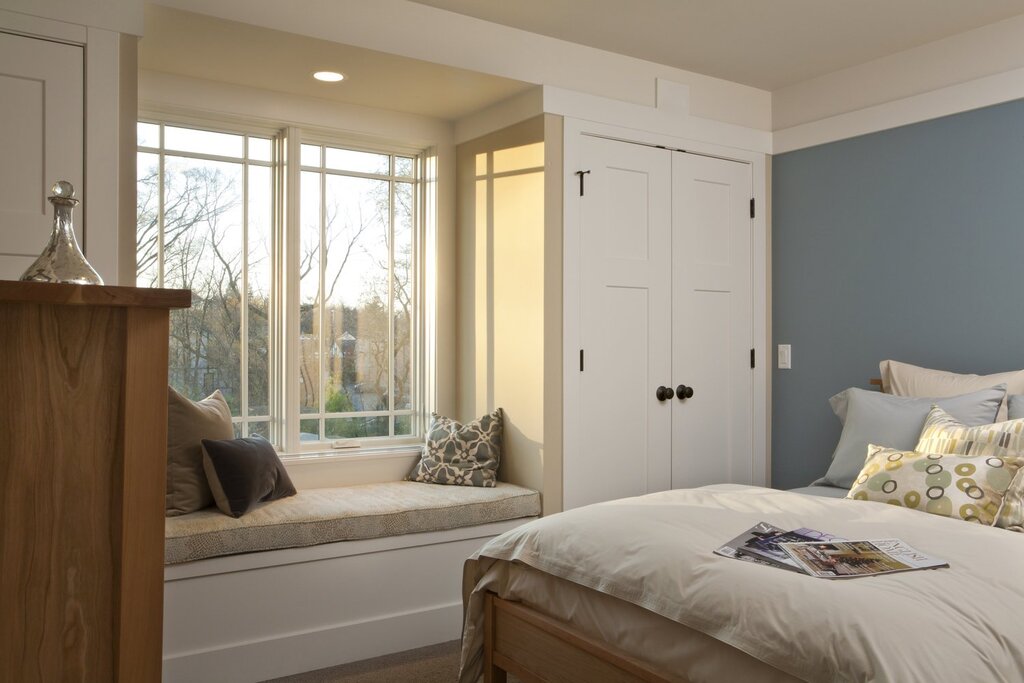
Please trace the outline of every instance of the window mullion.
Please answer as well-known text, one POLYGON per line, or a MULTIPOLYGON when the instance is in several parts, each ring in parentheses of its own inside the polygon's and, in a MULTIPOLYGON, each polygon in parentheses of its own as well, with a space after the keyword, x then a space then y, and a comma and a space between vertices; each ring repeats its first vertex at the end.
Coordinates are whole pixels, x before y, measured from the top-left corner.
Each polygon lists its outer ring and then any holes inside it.
MULTIPOLYGON (((320 215, 319 219, 320 237, 319 280, 318 284, 319 296, 318 318, 319 322, 318 337, 318 367, 319 371, 318 390, 318 421, 321 441, 326 440, 326 394, 327 382, 325 356, 325 313, 327 304, 325 284, 326 280, 325 276, 328 258, 326 234, 327 230, 326 219, 326 174, 321 170, 319 177, 320 181, 320 215)), ((321 161, 323 161, 323 152, 321 148, 321 161)))
POLYGON ((300 429, 299 364, 301 349, 300 304, 301 300, 299 272, 301 243, 300 202, 300 129, 288 126, 280 145, 283 167, 280 173, 283 184, 281 195, 284 200, 280 214, 281 219, 277 234, 283 237, 280 241, 282 248, 277 270, 282 284, 278 307, 282 324, 279 328, 279 356, 284 370, 280 373, 282 389, 278 394, 283 405, 276 421, 284 426, 284 445, 287 452, 298 452, 300 448, 300 429))
MULTIPOLYGON (((388 409, 393 414, 389 416, 388 421, 389 425, 388 430, 389 436, 394 436, 394 421, 393 412, 396 408, 395 401, 395 373, 394 360, 395 356, 394 317, 395 259, 395 180, 390 180, 388 184, 389 193, 388 256, 388 283, 387 322, 388 336, 387 355, 388 377, 388 409)), ((390 160, 393 173, 394 156, 390 160)))
MULTIPOLYGON (((240 373, 239 381, 240 399, 239 403, 242 422, 240 437, 248 436, 249 391, 248 362, 249 345, 248 310, 249 297, 248 282, 249 226, 249 167, 247 161, 242 160, 242 241, 240 289, 239 296, 240 347, 239 351, 240 373)), ((245 136, 243 149, 247 160, 248 154, 248 136, 245 136)))

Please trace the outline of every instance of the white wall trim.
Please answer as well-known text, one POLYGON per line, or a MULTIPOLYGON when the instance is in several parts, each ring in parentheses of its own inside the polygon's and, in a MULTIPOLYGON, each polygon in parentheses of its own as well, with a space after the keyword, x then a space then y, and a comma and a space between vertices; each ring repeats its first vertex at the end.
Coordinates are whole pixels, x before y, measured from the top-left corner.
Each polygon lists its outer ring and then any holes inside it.
POLYGON ((778 154, 924 121, 1014 100, 1024 98, 1024 67, 920 94, 776 131, 772 134, 772 154, 778 154))
POLYGON ((543 88, 535 87, 455 121, 455 145, 472 140, 492 132, 505 128, 543 113, 543 88))

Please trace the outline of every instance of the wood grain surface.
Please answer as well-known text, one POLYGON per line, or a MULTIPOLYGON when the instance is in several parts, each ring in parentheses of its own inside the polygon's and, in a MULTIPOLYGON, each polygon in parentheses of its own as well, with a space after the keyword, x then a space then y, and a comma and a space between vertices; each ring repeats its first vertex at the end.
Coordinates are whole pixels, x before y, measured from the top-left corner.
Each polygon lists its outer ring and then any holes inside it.
POLYGON ((186 289, 165 289, 47 283, 0 280, 0 301, 11 301, 73 305, 95 305, 125 307, 187 308, 191 305, 191 291, 186 289))

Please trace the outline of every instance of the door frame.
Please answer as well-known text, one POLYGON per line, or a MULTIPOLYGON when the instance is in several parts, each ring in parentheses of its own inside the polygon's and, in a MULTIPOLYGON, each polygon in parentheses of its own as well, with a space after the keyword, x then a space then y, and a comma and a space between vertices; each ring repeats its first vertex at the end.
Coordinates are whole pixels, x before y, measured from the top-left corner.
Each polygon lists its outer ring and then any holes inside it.
POLYGON ((757 362, 753 371, 752 431, 754 485, 770 486, 770 302, 771 292, 769 250, 768 155, 764 153, 575 118, 565 117, 563 151, 563 352, 562 365, 563 471, 565 459, 580 457, 580 398, 579 355, 581 344, 581 221, 578 175, 582 136, 604 137, 627 143, 665 147, 669 149, 713 156, 748 164, 751 172, 751 187, 756 209, 752 225, 751 259, 752 273, 753 345, 757 362))

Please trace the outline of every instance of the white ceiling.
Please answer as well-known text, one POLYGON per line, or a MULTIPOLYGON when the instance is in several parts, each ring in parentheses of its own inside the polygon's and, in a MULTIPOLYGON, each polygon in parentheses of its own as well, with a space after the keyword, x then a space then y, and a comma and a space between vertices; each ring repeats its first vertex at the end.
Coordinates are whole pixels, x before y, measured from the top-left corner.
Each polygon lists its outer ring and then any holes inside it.
POLYGON ((537 33, 765 89, 772 90, 1024 13, 1024 0, 504 0, 412 0, 430 6, 537 33))
POLYGON ((145 33, 139 44, 139 68, 389 110, 454 120, 519 93, 532 86, 522 82, 236 22, 149 4, 145 11, 145 33), (317 70, 335 70, 345 74, 346 80, 340 83, 321 83, 310 76, 317 70))

